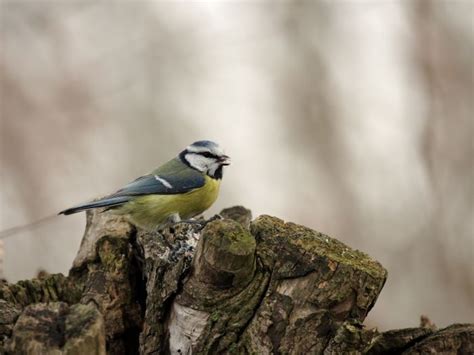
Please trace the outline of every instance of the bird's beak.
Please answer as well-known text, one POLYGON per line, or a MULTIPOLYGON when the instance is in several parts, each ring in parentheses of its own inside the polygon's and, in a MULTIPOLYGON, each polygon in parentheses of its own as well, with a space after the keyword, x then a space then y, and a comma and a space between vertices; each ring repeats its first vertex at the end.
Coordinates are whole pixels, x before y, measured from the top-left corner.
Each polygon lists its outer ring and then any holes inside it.
POLYGON ((220 157, 218 161, 220 165, 226 165, 224 166, 230 165, 231 161, 229 156, 225 155, 224 155, 220 157))

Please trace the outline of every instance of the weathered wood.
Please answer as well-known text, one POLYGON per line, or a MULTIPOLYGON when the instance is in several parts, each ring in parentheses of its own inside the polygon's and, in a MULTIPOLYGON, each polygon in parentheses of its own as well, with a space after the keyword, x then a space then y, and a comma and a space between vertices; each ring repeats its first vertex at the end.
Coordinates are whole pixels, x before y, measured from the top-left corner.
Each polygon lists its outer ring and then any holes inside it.
POLYGON ((270 283, 256 313, 242 335, 238 347, 248 353, 287 353, 291 354, 312 353, 322 353, 343 322, 347 320, 362 322, 378 296, 385 282, 387 273, 380 264, 363 253, 351 249, 340 242, 327 236, 304 227, 267 216, 256 218, 250 227, 258 243, 257 254, 263 266, 271 275, 270 283))
POLYGON ((13 303, 7 301, 3 299, 0 299, 0 353, 5 352, 1 350, 4 350, 7 346, 7 344, 10 339, 12 335, 15 324, 22 311, 22 309, 13 303))
POLYGON ((81 354, 100 355, 105 354, 105 335, 103 317, 96 307, 89 305, 76 304, 72 306, 59 302, 37 303, 26 307, 16 322, 11 340, 7 349, 13 353, 37 355, 35 354, 81 354))
POLYGON ((140 337, 140 354, 156 354, 165 352, 165 343, 166 323, 169 312, 170 305, 189 269, 199 234, 200 226, 189 224, 179 224, 158 233, 139 233, 137 240, 143 262, 143 279, 146 284, 146 306, 143 327, 140 337))
POLYGON ((434 333, 413 345, 402 353, 407 355, 418 354, 431 354, 435 353, 444 354, 465 354, 467 355, 474 354, 474 324, 454 324, 450 326, 434 333))
POLYGON ((387 272, 378 262, 332 238, 307 228, 272 217, 262 216, 251 222, 251 212, 243 207, 234 207, 221 212, 221 217, 208 222, 180 223, 151 234, 137 230, 125 220, 109 213, 89 212, 83 241, 68 277, 55 274, 14 284, 0 283, 0 352, 66 354, 94 353, 131 354, 185 354, 339 354, 343 353, 366 354, 404 353, 413 354, 437 351, 447 353, 468 353, 473 351, 474 336, 472 325, 455 325, 439 331, 426 327, 399 330, 380 333, 376 330, 365 329, 362 322, 374 304, 386 280, 387 272))
POLYGON ((237 222, 243 227, 247 229, 250 229, 250 224, 252 220, 252 212, 248 209, 242 206, 236 206, 232 207, 223 209, 220 213, 221 218, 229 219, 233 220, 237 222))
POLYGON ((419 342, 428 336, 434 333, 434 330, 426 327, 419 327, 415 328, 411 328, 394 330, 387 331, 377 335, 371 344, 366 344, 367 354, 374 355, 378 354, 401 353, 410 348, 410 346, 419 342))
POLYGON ((107 342, 107 351, 114 354, 123 354, 137 351, 138 345, 138 338, 142 325, 142 299, 141 290, 142 274, 135 256, 134 242, 136 237, 136 229, 123 219, 108 213, 95 211, 88 213, 86 230, 81 247, 69 275, 69 279, 73 280, 82 287, 81 297, 79 302, 83 304, 94 304, 104 317, 105 331, 107 342))
POLYGON ((76 281, 61 274, 52 274, 40 279, 36 279, 20 281, 15 284, 10 284, 0 280, 0 299, 8 302, 21 308, 33 303, 61 301, 70 304, 78 303, 82 293, 82 289, 80 284, 76 283, 76 281))
POLYGON ((268 282, 268 274, 255 274, 256 260, 255 254, 256 242, 252 235, 237 222, 223 219, 211 222, 205 227, 198 245, 193 265, 193 271, 188 280, 184 283, 182 291, 176 298, 172 306, 169 324, 169 347, 172 353, 220 353, 235 344, 243 328, 253 315, 268 282))

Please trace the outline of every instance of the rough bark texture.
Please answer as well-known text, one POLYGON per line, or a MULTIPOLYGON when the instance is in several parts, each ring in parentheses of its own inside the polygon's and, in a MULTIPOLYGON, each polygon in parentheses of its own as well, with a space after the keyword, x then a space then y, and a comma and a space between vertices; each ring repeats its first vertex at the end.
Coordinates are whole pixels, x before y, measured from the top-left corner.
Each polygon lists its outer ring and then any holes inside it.
POLYGON ((10 348, 18 353, 39 354, 45 353, 92 354, 105 354, 105 333, 103 317, 95 306, 78 304, 71 306, 61 302, 52 302, 50 303, 39 303, 27 306, 18 318, 13 329, 10 348))
POLYGON ((46 275, 42 278, 10 284, 0 283, 0 353, 49 354, 190 354, 375 354, 474 353, 474 325, 454 325, 438 331, 431 326, 390 331, 381 333, 374 329, 365 329, 362 323, 375 302, 386 280, 387 272, 378 262, 332 238, 307 228, 272 217, 262 216, 253 221, 249 209, 234 207, 221 212, 221 217, 205 223, 180 223, 155 233, 146 233, 136 229, 124 220, 108 213, 88 212, 86 231, 81 246, 69 275, 46 275))

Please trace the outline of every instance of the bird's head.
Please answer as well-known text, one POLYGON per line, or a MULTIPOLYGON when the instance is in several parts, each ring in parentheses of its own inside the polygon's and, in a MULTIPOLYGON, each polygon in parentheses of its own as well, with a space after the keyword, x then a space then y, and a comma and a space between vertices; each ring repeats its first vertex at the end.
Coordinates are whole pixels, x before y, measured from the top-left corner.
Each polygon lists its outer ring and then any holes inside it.
POLYGON ((195 142, 182 151, 179 156, 182 161, 190 167, 202 172, 215 179, 221 179, 223 175, 223 166, 230 165, 230 157, 224 154, 223 149, 217 144, 211 141, 205 140, 195 142))

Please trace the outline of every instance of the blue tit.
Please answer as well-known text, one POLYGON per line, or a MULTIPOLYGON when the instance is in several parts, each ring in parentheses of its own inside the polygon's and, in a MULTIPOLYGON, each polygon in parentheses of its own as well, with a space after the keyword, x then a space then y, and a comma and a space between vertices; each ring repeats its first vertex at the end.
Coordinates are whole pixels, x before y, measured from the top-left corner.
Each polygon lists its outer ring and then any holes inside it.
POLYGON ((214 202, 218 195, 221 180, 223 176, 223 167, 230 164, 230 159, 223 151, 219 145, 211 141, 203 140, 191 144, 176 157, 148 174, 138 178, 121 189, 114 193, 98 200, 79 205, 60 212, 60 214, 67 215, 94 208, 105 208, 118 214, 127 216, 131 223, 139 227, 150 231, 155 230, 165 223, 176 222, 182 219, 186 220, 205 212, 214 202))

